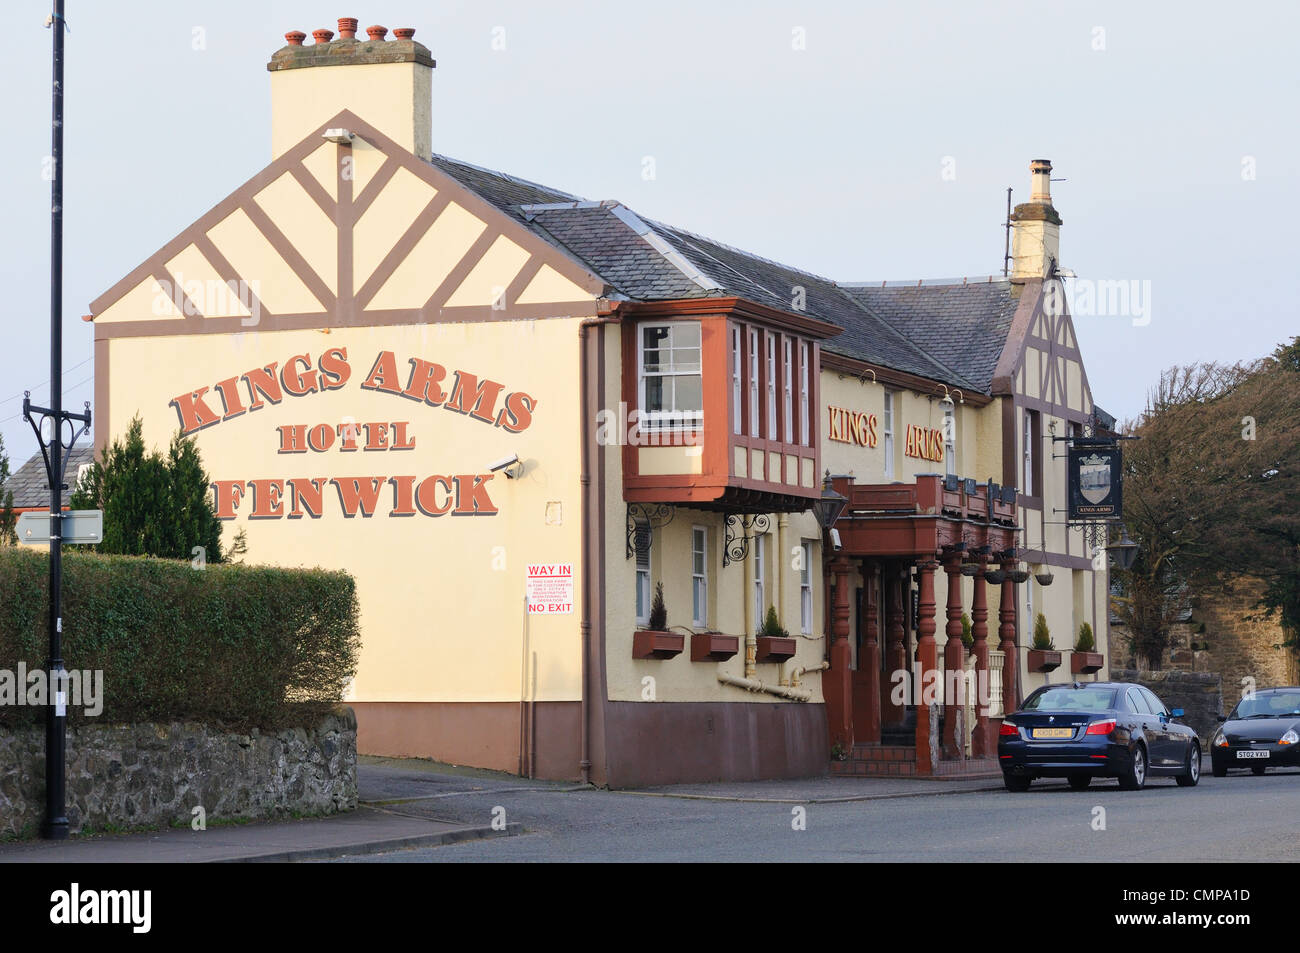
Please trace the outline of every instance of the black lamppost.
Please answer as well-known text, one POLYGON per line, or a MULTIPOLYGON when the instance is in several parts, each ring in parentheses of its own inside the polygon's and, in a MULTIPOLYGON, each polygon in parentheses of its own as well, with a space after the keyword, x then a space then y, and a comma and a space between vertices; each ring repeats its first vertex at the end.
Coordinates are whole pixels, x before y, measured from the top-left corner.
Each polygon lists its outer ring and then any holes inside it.
POLYGON ((43 454, 51 495, 49 529, 49 625, 48 704, 46 715, 46 812, 41 836, 54 840, 66 839, 69 833, 66 812, 66 732, 67 684, 62 655, 61 580, 62 500, 68 456, 63 455, 90 426, 91 416, 88 402, 83 414, 70 413, 62 409, 62 254, 64 30, 64 0, 54 0, 54 10, 48 22, 53 34, 50 316, 50 408, 32 406, 29 394, 23 398, 23 416, 35 432, 43 454), (64 443, 65 424, 71 425, 71 437, 64 443), (42 431, 46 419, 50 422, 48 438, 42 431), (39 425, 33 412, 41 418, 39 425))

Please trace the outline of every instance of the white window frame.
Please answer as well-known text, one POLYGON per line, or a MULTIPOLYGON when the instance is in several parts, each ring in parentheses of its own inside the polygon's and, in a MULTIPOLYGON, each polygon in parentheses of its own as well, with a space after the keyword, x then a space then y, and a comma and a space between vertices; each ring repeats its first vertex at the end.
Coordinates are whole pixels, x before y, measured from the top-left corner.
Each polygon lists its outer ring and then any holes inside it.
POLYGON ((749 353, 749 383, 750 407, 749 436, 756 438, 761 437, 760 420, 759 369, 760 368, 759 337, 758 330, 751 327, 748 331, 749 353))
POLYGON ((754 541, 755 559, 754 595, 756 608, 756 630, 762 628, 767 610, 766 589, 765 557, 766 553, 766 534, 758 536, 754 541))
POLYGON ((695 525, 692 529, 691 541, 692 545, 692 591, 693 625, 698 628, 708 628, 708 532, 706 527, 695 525))
POLYGON ((894 444, 895 392, 890 390, 884 390, 883 430, 884 470, 884 480, 894 480, 894 444))
POLYGON ((957 423, 955 406, 945 406, 944 414, 946 474, 951 476, 957 474, 956 463, 956 437, 957 423))
POLYGON ((1023 416, 1023 471, 1022 475, 1023 495, 1031 497, 1034 495, 1033 477, 1034 463, 1033 426, 1032 411, 1026 410, 1023 416))
MULTIPOLYGON (((702 429, 703 409, 684 411, 679 410, 665 411, 648 411, 646 390, 647 376, 662 377, 696 377, 700 379, 701 405, 703 401, 703 352, 702 325, 698 322, 647 322, 637 326, 638 389, 640 405, 639 421, 644 430, 655 430, 702 429), (700 361, 696 370, 662 370, 647 375, 644 358, 645 344, 644 331, 662 328, 669 330, 669 352, 676 349, 672 343, 672 333, 675 329, 693 324, 700 333, 700 361)), ((674 403, 676 398, 676 392, 674 387, 674 403)))
POLYGON ((782 356, 784 360, 783 377, 784 388, 783 403, 784 442, 788 444, 794 443, 793 390, 793 343, 788 336, 783 338, 782 356))
POLYGON ((776 345, 775 334, 771 332, 765 332, 767 377, 766 377, 767 411, 768 416, 766 434, 767 440, 776 441, 780 440, 777 417, 776 374, 776 345))
POLYGON ((803 560, 803 568, 801 573, 800 582, 801 632, 806 635, 812 635, 813 616, 812 565, 813 544, 811 540, 803 539, 801 543, 803 560))
POLYGON ((731 336, 732 354, 732 377, 733 431, 737 436, 742 433, 743 420, 742 411, 742 383, 743 371, 741 341, 741 331, 739 327, 733 327, 731 336))
POLYGON ((809 346, 807 342, 801 341, 799 346, 801 378, 800 384, 801 392, 801 426, 800 433, 803 446, 812 446, 811 439, 811 430, 809 413, 810 409, 810 387, 809 346))
POLYGON ((652 569, 652 541, 651 528, 647 522, 638 521, 634 530, 634 546, 636 563, 635 570, 635 616, 638 625, 648 625, 653 599, 651 587, 652 569), (643 565, 641 545, 642 532, 644 532, 646 542, 643 565))

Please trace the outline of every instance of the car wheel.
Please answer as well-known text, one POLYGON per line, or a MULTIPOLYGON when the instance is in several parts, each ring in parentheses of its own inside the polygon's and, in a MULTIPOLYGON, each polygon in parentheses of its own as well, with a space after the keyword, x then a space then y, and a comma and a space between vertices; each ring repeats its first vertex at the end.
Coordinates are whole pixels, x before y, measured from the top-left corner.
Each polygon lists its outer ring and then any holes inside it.
POLYGON ((1083 790, 1088 788, 1092 779, 1091 775, 1072 775, 1068 777, 1069 787, 1074 790, 1083 790))
POLYGON ((1004 774, 1004 782, 1005 786, 1008 791, 1020 793, 1028 791, 1032 780, 1030 777, 1004 774))
POLYGON ((1144 787, 1147 771, 1147 759, 1146 750, 1143 745, 1138 744, 1133 753, 1131 766, 1119 777, 1120 788, 1124 790, 1140 790, 1144 787))
POLYGON ((1263 776, 1266 772, 1266 767, 1263 765, 1252 765, 1251 768, 1253 774, 1257 776, 1263 776))
POLYGON ((1177 776, 1176 781, 1179 786, 1189 787, 1194 786, 1198 783, 1200 775, 1201 751, 1197 742, 1192 742, 1189 752, 1187 770, 1185 774, 1177 776))

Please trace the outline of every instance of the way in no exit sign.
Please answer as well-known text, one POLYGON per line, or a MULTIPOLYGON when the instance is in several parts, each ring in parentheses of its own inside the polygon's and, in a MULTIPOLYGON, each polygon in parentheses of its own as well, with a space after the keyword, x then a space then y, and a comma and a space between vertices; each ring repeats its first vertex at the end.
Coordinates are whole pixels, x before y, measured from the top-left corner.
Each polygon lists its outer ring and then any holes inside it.
POLYGON ((526 590, 527 614, 571 614, 573 610, 573 581, 572 564, 527 564, 526 590))

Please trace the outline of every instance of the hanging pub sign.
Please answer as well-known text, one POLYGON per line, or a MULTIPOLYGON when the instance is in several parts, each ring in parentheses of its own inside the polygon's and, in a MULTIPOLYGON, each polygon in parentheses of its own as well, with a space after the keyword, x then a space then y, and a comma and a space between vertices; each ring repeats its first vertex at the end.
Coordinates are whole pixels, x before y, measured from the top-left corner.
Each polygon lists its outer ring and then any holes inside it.
POLYGON ((1115 444, 1073 445, 1068 451, 1068 520, 1120 519, 1122 513, 1122 451, 1115 444))

